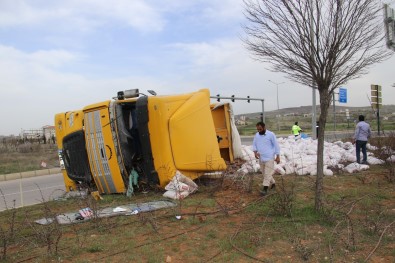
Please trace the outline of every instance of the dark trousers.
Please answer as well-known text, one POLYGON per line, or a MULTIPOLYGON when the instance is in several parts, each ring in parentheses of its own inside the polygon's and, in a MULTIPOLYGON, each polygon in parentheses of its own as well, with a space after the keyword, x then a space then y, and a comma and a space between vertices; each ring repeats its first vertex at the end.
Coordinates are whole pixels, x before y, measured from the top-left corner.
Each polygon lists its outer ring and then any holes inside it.
POLYGON ((367 156, 366 147, 367 141, 363 141, 357 140, 356 143, 356 153, 357 163, 361 163, 360 160, 360 152, 362 149, 363 158, 363 162, 364 164, 367 160, 367 156))

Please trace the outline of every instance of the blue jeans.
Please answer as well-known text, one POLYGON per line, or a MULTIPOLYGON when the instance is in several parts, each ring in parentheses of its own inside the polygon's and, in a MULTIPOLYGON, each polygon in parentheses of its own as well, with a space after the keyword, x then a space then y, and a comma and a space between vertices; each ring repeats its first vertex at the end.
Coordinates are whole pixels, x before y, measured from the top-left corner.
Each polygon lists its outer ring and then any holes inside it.
POLYGON ((367 155, 366 148, 367 141, 363 141, 357 140, 356 143, 356 153, 357 163, 361 163, 360 160, 360 152, 362 148, 363 159, 363 163, 366 163, 367 159, 367 155))

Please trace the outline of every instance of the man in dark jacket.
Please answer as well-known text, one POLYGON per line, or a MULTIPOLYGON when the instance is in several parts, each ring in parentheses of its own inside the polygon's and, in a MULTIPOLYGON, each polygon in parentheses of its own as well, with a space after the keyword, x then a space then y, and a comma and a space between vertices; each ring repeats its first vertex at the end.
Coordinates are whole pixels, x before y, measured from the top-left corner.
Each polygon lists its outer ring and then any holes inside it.
POLYGON ((363 157, 362 164, 367 164, 367 156, 366 147, 368 139, 371 135, 371 132, 370 125, 364 121, 364 117, 363 115, 359 115, 359 121, 356 126, 354 137, 354 141, 356 144, 356 155, 357 163, 361 163, 360 160, 360 151, 362 150, 363 157))

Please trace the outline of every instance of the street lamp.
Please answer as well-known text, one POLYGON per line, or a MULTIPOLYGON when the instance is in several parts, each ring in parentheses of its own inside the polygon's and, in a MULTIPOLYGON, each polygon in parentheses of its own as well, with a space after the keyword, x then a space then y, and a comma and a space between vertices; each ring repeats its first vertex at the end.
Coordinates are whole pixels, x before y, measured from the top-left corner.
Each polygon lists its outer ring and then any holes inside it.
MULTIPOLYGON (((285 83, 286 82, 277 83, 273 81, 269 80, 267 81, 271 82, 276 85, 277 93, 277 109, 279 115, 279 93, 278 86, 285 83)), ((277 119, 277 128, 279 132, 280 130, 278 117, 277 119)))
MULTIPOLYGON (((318 129, 317 131, 316 112, 316 91, 314 83, 314 79, 312 79, 312 129, 312 139, 317 139, 317 135, 318 129)), ((313 1, 311 0, 309 1, 310 9, 310 52, 311 60, 313 60, 314 52, 314 26, 313 22, 314 18, 313 1)))

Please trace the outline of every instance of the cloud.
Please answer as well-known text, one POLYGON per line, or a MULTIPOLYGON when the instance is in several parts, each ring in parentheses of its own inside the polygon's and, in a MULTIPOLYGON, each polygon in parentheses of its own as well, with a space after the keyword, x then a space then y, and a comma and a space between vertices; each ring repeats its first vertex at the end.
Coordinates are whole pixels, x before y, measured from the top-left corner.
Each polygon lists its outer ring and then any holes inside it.
MULTIPOLYGON (((188 72, 185 76, 184 81, 189 80, 200 84, 211 89, 212 94, 220 94, 227 97, 234 95, 237 97, 244 97, 248 96, 265 99, 265 104, 264 106, 266 110, 273 110, 277 109, 277 86, 268 80, 271 80, 277 83, 286 82, 278 86, 279 92, 279 108, 304 106, 312 104, 312 92, 308 85, 305 86, 289 81, 285 75, 269 71, 270 64, 255 61, 245 49, 239 39, 234 38, 232 39, 222 39, 209 42, 185 43, 176 43, 172 45, 179 55, 190 63, 184 62, 185 68, 188 72)), ((392 66, 395 61, 395 57, 392 58, 382 63, 374 65, 369 69, 369 73, 357 79, 343 85, 348 91, 348 104, 340 104, 336 102, 337 105, 346 106, 364 106, 369 105, 370 89, 370 84, 378 84, 383 86, 383 104, 394 104, 395 92, 393 87, 390 87, 395 81, 391 76, 392 66)), ((236 102, 234 108, 237 113, 260 111, 260 105, 254 104, 244 104, 241 102, 236 102)), ((316 102, 319 106, 319 94, 317 91, 316 96, 316 102)), ((338 100, 337 93, 334 99, 338 100)))
POLYGON ((0 45, 0 55, 2 58, 0 61, 0 82, 2 91, 8 93, 14 93, 20 91, 22 92, 30 86, 36 83, 31 81, 43 79, 39 83, 45 82, 54 73, 53 69, 75 61, 78 59, 78 55, 69 52, 64 50, 41 50, 31 53, 27 53, 8 46, 0 45))
POLYGON ((173 48, 179 52, 184 52, 186 57, 191 63, 193 67, 201 67, 199 68, 210 67, 218 68, 223 68, 229 66, 229 62, 233 61, 238 60, 243 58, 239 56, 240 52, 243 53, 240 47, 241 47, 239 41, 232 39, 228 40, 222 39, 217 41, 212 42, 186 43, 176 43, 169 46, 173 48))
MULTIPOLYGON (((168 47, 173 49, 174 55, 172 64, 178 64, 183 66, 177 71, 182 72, 178 78, 183 87, 190 87, 191 91, 197 87, 210 89, 212 96, 219 94, 226 97, 233 95, 246 98, 248 96, 258 99, 265 99, 265 106, 266 110, 272 110, 276 108, 276 90, 272 83, 268 82, 268 79, 276 80, 282 78, 279 74, 273 73, 267 70, 268 65, 253 60, 244 48, 240 40, 236 38, 231 39, 221 39, 210 42, 182 43, 174 43, 168 47)), ((234 108, 236 113, 261 111, 261 101, 255 101, 249 104, 245 102, 237 101, 234 108)), ((290 87, 291 93, 293 87, 290 87)))
POLYGON ((18 134, 21 129, 35 129, 47 125, 52 125, 55 113, 78 109, 90 104, 107 100, 115 96, 117 91, 137 87, 144 87, 144 89, 156 89, 163 84, 150 77, 138 76, 112 77, 108 78, 97 76, 91 78, 81 73, 76 73, 71 70, 76 62, 84 60, 82 55, 61 50, 44 50, 32 52, 25 52, 12 47, 0 45, 0 95, 2 99, 0 106, 0 119, 4 120, 0 128, 0 135, 18 134))
POLYGON ((205 6, 207 7, 203 9, 203 17, 212 20, 217 20, 223 22, 229 22, 230 19, 234 21, 235 20, 239 20, 243 19, 243 15, 241 11, 242 9, 243 1, 237 0, 225 0, 221 1, 205 1, 205 6))
MULTIPOLYGON (((17 134, 21 128, 29 129, 51 124, 55 113, 78 109, 90 104, 110 99, 115 96, 117 91, 136 88, 145 93, 149 88, 161 95, 189 92, 208 87, 213 95, 264 98, 266 111, 277 109, 276 86, 268 81, 285 82, 279 86, 279 108, 311 105, 312 92, 308 87, 288 81, 285 76, 267 70, 269 65, 255 61, 243 46, 238 34, 242 30, 239 24, 243 20, 241 0, 198 0, 194 1, 176 0, 161 1, 151 0, 81 0, 53 1, 1 0, 0 5, 0 95, 3 100, 0 106, 0 118, 4 121, 0 128, 0 135, 17 134)), ((384 104, 394 103, 394 88, 388 88, 395 80, 391 75, 395 57, 372 68, 370 74, 347 84, 349 106, 366 106, 368 102, 366 95, 370 90, 370 84, 382 84, 384 104)), ((261 110, 261 102, 236 101, 233 105, 236 113, 257 112, 261 110)))
POLYGON ((161 16, 157 9, 149 5, 143 0, 135 0, 131 1, 125 0, 116 0, 112 1, 100 0, 80 0, 58 1, 38 1, 16 0, 4 0, 0 2, 0 28, 27 26, 28 27, 36 27, 44 25, 49 28, 60 29, 72 31, 78 31, 97 30, 101 27, 110 25, 114 21, 120 24, 124 24, 135 29, 142 32, 161 31, 166 22, 161 16))

